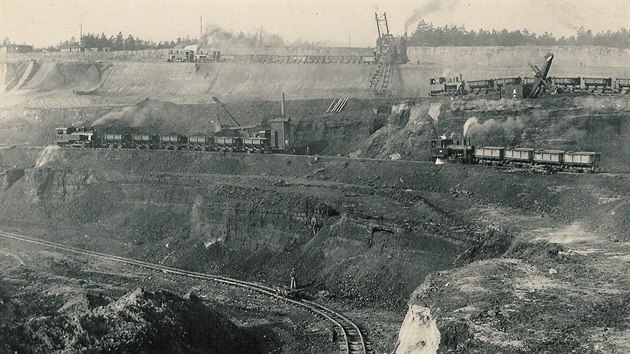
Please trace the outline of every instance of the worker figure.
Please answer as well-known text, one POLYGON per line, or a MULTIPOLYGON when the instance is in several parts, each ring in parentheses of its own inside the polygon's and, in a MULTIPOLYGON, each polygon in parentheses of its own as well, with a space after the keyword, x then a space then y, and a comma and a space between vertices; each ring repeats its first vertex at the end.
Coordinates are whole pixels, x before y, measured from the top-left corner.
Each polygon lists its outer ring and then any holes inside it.
POLYGON ((310 155, 310 148, 308 145, 306 148, 306 154, 309 155, 310 155))
POLYGON ((290 289, 296 289, 296 281, 295 270, 293 267, 290 273, 290 289))

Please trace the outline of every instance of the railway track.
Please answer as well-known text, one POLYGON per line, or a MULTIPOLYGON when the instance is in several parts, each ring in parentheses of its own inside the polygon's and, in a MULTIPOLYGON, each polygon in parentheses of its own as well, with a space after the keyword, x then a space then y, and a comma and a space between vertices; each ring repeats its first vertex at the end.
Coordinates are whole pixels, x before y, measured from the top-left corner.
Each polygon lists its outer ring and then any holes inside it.
POLYGON ((40 239, 4 231, 0 231, 0 237, 39 245, 77 254, 139 267, 150 270, 202 280, 211 281, 228 286, 233 286, 260 293, 283 301, 306 310, 320 318, 332 323, 340 335, 338 337, 340 353, 351 354, 368 354, 374 351, 359 327, 353 322, 342 314, 318 303, 305 300, 299 301, 288 298, 282 295, 274 288, 262 284, 220 276, 190 271, 132 259, 78 248, 40 239))

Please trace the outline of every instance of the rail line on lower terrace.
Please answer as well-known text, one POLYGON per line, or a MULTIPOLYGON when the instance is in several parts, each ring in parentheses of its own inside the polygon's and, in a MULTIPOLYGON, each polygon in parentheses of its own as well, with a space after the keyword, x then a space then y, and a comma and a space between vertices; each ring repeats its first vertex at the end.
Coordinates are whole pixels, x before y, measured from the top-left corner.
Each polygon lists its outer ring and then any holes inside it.
POLYGON ((129 265, 140 267, 145 269, 197 279, 216 282, 228 286, 235 286, 276 298, 295 306, 303 308, 318 317, 331 322, 341 334, 339 346, 341 353, 352 354, 367 354, 373 352, 371 345, 357 325, 342 314, 320 304, 306 300, 299 301, 288 298, 280 294, 273 288, 257 283, 220 276, 190 271, 132 259, 78 248, 40 239, 0 230, 0 237, 16 240, 53 248, 64 251, 129 265))

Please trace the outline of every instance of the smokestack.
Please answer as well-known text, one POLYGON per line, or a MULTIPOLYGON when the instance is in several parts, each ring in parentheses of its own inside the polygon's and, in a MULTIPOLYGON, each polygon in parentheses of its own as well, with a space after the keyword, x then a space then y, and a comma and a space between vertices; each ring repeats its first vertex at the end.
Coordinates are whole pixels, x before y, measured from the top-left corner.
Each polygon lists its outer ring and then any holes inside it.
POLYGON ((281 110, 281 115, 284 119, 285 115, 285 93, 282 93, 281 110))
POLYGON ((203 35, 203 27, 202 16, 200 16, 200 36, 199 38, 200 42, 203 35))
POLYGON ((83 45, 82 40, 82 23, 80 23, 80 29, 79 44, 81 46, 83 45))

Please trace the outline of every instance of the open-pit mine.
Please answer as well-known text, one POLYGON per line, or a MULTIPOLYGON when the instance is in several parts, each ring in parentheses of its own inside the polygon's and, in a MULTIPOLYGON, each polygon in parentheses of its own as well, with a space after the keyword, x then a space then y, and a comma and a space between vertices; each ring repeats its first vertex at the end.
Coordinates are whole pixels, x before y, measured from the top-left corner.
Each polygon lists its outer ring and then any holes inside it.
POLYGON ((405 38, 379 32, 375 48, 281 48, 246 52, 212 51, 208 49, 103 52, 2 54, 0 85, 0 352, 323 353, 508 353, 630 352, 630 98, 623 80, 630 77, 630 50, 598 47, 414 47, 405 45, 405 38), (550 77, 612 78, 599 84, 579 80, 574 88, 550 77), (506 81, 536 62, 530 76, 506 81), (462 81, 436 77, 445 72, 461 74, 462 81), (531 157, 509 160, 513 152, 531 152, 531 157), (493 78, 492 87, 476 86, 480 78, 493 78))

